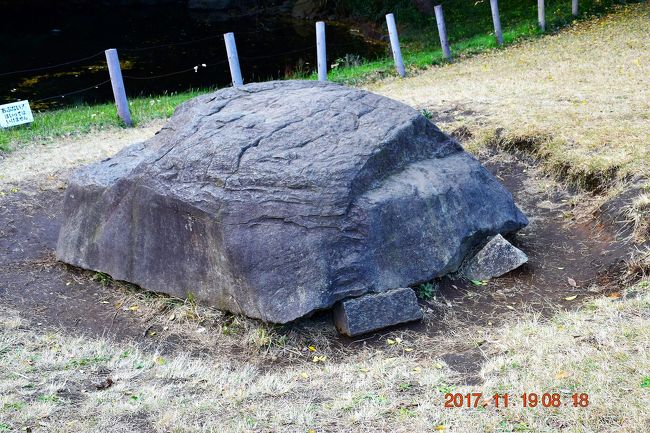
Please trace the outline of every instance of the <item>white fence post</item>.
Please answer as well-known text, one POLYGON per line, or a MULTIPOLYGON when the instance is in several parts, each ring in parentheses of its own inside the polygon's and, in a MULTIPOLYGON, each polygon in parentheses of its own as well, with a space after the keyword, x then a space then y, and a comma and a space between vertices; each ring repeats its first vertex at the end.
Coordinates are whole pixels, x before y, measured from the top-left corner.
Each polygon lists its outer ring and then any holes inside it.
POLYGON ((437 25, 439 36, 444 58, 450 60, 451 58, 451 53, 448 40, 444 18, 443 10, 441 5, 436 5, 434 8, 437 25))
POLYGON ((124 122, 129 127, 133 125, 127 99, 118 56, 116 49, 105 50, 105 54, 108 66, 110 78, 118 115, 124 122))
POLYGON ((318 79, 320 81, 327 81, 327 71, 326 48, 326 44, 325 23, 319 20, 316 24, 317 59, 318 79))
POLYGON ((578 4, 578 0, 572 0, 572 13, 574 16, 578 16, 579 12, 578 4))
POLYGON ((543 33, 545 30, 545 7, 544 0, 538 0, 538 21, 540 29, 543 33))
POLYGON ((243 86, 243 81, 240 68, 237 50, 235 40, 234 34, 231 32, 224 34, 224 39, 226 47, 229 66, 231 74, 232 82, 234 86, 243 86))
POLYGON ((386 15, 386 19, 388 28, 390 41, 395 64, 398 73, 401 77, 405 77, 405 69, 400 48, 397 30, 394 15, 390 13, 386 15))
POLYGON ((496 38, 499 45, 503 45, 504 41, 502 32, 499 12, 498 5, 498 0, 490 0, 490 4, 494 28, 496 38))

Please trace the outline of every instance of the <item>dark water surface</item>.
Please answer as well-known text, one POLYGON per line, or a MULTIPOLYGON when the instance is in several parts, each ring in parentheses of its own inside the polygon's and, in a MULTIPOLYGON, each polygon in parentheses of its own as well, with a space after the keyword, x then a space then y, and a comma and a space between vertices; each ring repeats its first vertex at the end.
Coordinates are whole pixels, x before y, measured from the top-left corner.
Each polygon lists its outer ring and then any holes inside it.
MULTIPOLYGON (((228 13, 192 10, 178 5, 134 7, 112 7, 44 4, 37 7, 15 1, 13 6, 2 11, 0 31, 0 104, 28 98, 33 108, 40 109, 84 103, 112 101, 110 82, 93 87, 109 79, 103 50, 117 47, 128 96, 161 94, 191 89, 230 85, 230 77, 222 34, 231 31, 235 33, 244 81, 249 82, 280 78, 292 73, 314 71, 316 55, 314 21, 293 19, 268 12, 233 16, 228 13), (26 71, 31 69, 55 65, 86 58, 84 60, 50 69, 26 71)), ((330 64, 349 53, 372 59, 386 53, 386 46, 367 41, 351 28, 339 25, 327 25, 328 60, 330 64)))

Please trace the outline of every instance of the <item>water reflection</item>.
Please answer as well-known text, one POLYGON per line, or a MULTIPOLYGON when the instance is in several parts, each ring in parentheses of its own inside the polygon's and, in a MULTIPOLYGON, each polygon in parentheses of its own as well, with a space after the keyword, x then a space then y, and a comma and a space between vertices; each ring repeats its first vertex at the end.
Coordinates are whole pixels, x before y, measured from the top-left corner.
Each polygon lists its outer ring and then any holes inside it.
MULTIPOLYGON (((113 100, 109 83, 97 86, 109 79, 103 50, 117 47, 129 96, 169 93, 191 89, 229 85, 230 78, 222 34, 231 31, 235 32, 243 75, 245 82, 268 80, 294 74, 307 73, 315 69, 315 41, 314 20, 299 20, 262 12, 233 16, 225 12, 191 10, 178 5, 147 7, 109 7, 92 5, 60 7, 46 2, 39 6, 39 14, 29 13, 27 6, 15 5, 6 12, 0 32, 0 98, 3 103, 28 98, 36 109, 113 100), (22 70, 67 63, 78 59, 82 60, 52 69, 18 72, 22 70), (18 73, 1 75, 14 70, 18 73)), ((344 25, 327 24, 328 60, 330 65, 346 55, 372 59, 385 54, 386 45, 367 41, 356 30, 344 25)))

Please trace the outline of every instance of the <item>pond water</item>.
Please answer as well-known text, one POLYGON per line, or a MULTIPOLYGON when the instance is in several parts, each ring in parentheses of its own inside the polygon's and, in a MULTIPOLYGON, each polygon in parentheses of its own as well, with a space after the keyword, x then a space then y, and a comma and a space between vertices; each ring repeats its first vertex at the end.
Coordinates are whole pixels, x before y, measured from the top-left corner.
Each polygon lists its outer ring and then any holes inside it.
MULTIPOLYGON (((179 5, 139 7, 107 7, 55 2, 41 2, 37 11, 23 3, 4 10, 0 35, 0 103, 6 103, 29 98, 32 107, 38 110, 76 104, 112 101, 112 94, 103 50, 117 47, 129 96, 162 94, 200 88, 228 86, 231 82, 226 56, 223 34, 231 31, 235 33, 244 82, 282 78, 293 73, 314 71, 316 55, 314 20, 298 20, 262 12, 243 16, 206 11, 191 10, 179 5)), ((373 59, 386 54, 387 45, 365 40, 357 31, 347 26, 327 24, 327 52, 330 65, 347 54, 373 59)))

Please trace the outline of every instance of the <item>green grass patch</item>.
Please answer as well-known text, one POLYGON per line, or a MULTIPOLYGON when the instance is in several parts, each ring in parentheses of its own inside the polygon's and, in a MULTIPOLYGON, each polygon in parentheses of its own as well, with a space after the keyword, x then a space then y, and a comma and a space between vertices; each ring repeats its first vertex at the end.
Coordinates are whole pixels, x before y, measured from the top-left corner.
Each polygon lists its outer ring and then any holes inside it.
POLYGON ((104 363, 110 360, 110 358, 106 356, 95 355, 91 357, 86 357, 78 359, 73 359, 68 362, 65 366, 65 370, 72 369, 77 369, 91 365, 99 364, 104 363))
MULTIPOLYGON (((23 143, 35 141, 46 141, 53 138, 72 135, 83 134, 110 128, 120 128, 125 126, 117 114, 114 103, 107 103, 95 105, 84 105, 34 113, 34 123, 6 129, 0 131, 0 150, 7 152, 14 149, 23 143)), ((162 119, 170 117, 178 105, 196 96, 207 92, 212 89, 203 89, 158 96, 131 98, 129 104, 131 113, 135 125, 144 124, 156 119, 162 119)))
MULTIPOLYGON (((617 5, 640 2, 636 0, 585 0, 580 2, 580 14, 575 18, 571 13, 571 3, 565 0, 546 0, 546 32, 541 32, 537 22, 537 3, 529 0, 501 0, 499 4, 504 41, 504 46, 557 31, 577 20, 598 16, 609 12, 617 5)), ((453 1, 443 2, 446 26, 453 60, 499 48, 493 31, 490 5, 488 0, 480 0, 476 2, 464 1, 453 1)), ((408 73, 416 72, 445 62, 440 46, 435 17, 421 17, 415 19, 416 14, 403 2, 381 2, 384 8, 374 13, 367 12, 366 17, 383 17, 383 14, 394 10, 399 27, 403 59, 408 73)), ((387 50, 386 57, 346 67, 338 67, 329 72, 329 79, 335 82, 350 85, 359 85, 386 77, 396 75, 393 59, 387 50)), ((314 73, 302 78, 316 79, 318 75, 314 73)))
POLYGON ((55 395, 48 395, 44 394, 39 396, 38 395, 37 401, 47 403, 58 403, 61 399, 55 395))

